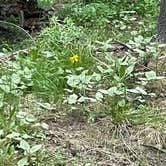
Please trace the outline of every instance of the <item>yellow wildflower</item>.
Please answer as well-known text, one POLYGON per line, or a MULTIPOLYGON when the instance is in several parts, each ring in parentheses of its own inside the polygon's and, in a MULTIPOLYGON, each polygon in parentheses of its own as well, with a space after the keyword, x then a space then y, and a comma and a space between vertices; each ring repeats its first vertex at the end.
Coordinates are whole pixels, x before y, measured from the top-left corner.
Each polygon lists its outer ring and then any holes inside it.
POLYGON ((70 56, 70 60, 73 64, 74 63, 78 62, 79 57, 78 54, 73 55, 71 58, 70 56))

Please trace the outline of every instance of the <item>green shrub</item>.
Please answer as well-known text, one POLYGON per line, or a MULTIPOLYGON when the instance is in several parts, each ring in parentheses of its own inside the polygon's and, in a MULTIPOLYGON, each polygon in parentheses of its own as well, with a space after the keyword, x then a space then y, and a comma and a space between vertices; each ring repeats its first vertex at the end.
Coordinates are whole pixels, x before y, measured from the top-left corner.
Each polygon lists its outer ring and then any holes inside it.
POLYGON ((69 19, 65 21, 64 25, 59 24, 56 18, 52 18, 52 21, 50 26, 42 31, 37 42, 37 48, 34 49, 37 51, 32 51, 32 55, 31 60, 30 67, 33 71, 32 80, 33 78, 33 91, 44 97, 45 95, 45 99, 57 99, 63 94, 66 87, 66 75, 71 72, 75 67, 81 67, 88 68, 92 61, 90 57, 90 49, 86 48, 83 44, 87 39, 81 28, 76 27, 69 19), (78 62, 74 63, 71 61, 71 57, 78 54, 78 62))
POLYGON ((57 1, 55 0, 37 0, 39 6, 49 5, 57 1))
POLYGON ((110 17, 112 12, 111 11, 108 5, 103 3, 91 3, 86 5, 82 4, 72 3, 74 4, 68 4, 61 10, 61 14, 65 17, 66 16, 71 17, 77 25, 86 26, 96 26, 101 27, 106 26, 107 21, 109 17, 110 17))

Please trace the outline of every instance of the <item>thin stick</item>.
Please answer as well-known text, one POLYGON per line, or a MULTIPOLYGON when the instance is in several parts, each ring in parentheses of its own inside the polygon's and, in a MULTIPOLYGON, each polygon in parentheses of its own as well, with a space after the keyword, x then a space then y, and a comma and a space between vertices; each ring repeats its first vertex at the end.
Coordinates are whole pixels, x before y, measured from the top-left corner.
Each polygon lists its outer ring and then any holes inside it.
POLYGON ((10 22, 2 21, 0 19, 0 24, 5 24, 11 26, 13 26, 19 29, 25 33, 32 41, 34 41, 33 37, 25 30, 19 26, 15 24, 10 22))
POLYGON ((148 144, 142 144, 142 146, 152 148, 150 149, 154 149, 163 153, 166 153, 166 150, 162 149, 152 145, 148 144))
POLYGON ((1 64, 5 63, 5 62, 15 58, 15 56, 19 54, 21 52, 27 54, 28 54, 28 49, 25 49, 21 50, 14 52, 2 55, 4 56, 0 58, 0 63, 3 63, 1 64))

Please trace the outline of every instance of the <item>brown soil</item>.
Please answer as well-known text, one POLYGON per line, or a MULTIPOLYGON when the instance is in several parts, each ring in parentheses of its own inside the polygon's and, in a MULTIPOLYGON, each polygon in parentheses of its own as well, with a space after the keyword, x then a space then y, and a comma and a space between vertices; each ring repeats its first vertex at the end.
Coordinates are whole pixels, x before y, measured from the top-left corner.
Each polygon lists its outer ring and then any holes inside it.
MULTIPOLYGON (((145 134, 149 132, 151 134, 156 131, 152 128, 149 128, 143 125, 137 128, 125 122, 122 124, 117 125, 112 123, 112 120, 109 118, 103 118, 98 120, 98 122, 91 124, 84 122, 77 122, 72 120, 67 116, 57 116, 54 114, 49 118, 45 121, 50 125, 49 131, 47 131, 47 142, 46 140, 47 149, 51 152, 58 150, 62 151, 64 157, 63 160, 63 165, 73 166, 72 165, 79 166, 83 165, 98 166, 136 166, 140 165, 161 166, 165 166, 166 160, 166 151, 160 149, 160 147, 156 147, 156 143, 147 138, 145 134)), ((55 155, 55 165, 60 165, 60 161, 56 160, 55 155)), ((162 146, 166 145, 164 141, 162 146)), ((151 135, 152 140, 154 135, 151 135)), ((166 136, 165 139, 166 142, 166 136)))

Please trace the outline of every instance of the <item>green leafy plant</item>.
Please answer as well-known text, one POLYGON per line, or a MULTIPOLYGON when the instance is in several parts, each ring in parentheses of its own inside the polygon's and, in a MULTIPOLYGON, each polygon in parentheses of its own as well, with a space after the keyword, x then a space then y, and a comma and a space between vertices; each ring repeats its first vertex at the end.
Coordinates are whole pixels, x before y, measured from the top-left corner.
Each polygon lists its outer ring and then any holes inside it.
POLYGON ((70 14, 70 16, 76 23, 76 24, 90 27, 91 26, 97 26, 102 27, 106 26, 106 25, 108 21, 109 16, 111 15, 111 11, 108 6, 103 3, 91 3, 86 5, 82 4, 75 4, 77 3, 73 4, 66 5, 64 9, 62 9, 62 15, 66 15, 70 14))
POLYGON ((53 17, 50 27, 47 28, 42 31, 40 36, 37 42, 37 46, 32 53, 32 62, 29 67, 33 70, 32 81, 33 79, 33 89, 38 95, 42 96, 46 99, 57 99, 63 94, 66 87, 66 76, 72 69, 80 66, 85 68, 89 66, 92 62, 91 63, 91 58, 88 54, 90 53, 90 49, 86 48, 82 45, 81 41, 85 39, 86 41, 85 35, 81 30, 81 28, 77 28, 70 19, 66 19, 63 26, 59 24, 57 18, 53 17), (72 58, 74 55, 78 55, 77 61, 72 62, 72 58), (40 52, 37 51, 40 50, 40 52))
MULTIPOLYGON (((90 75, 88 75, 88 71, 84 71, 79 75, 71 75, 67 76, 67 83, 72 89, 70 93, 75 93, 71 95, 64 101, 72 105, 75 104, 80 104, 90 102, 96 102, 100 101, 105 100, 110 107, 111 108, 110 112, 114 118, 114 119, 118 120, 120 117, 116 118, 121 114, 123 114, 124 111, 128 109, 127 96, 127 80, 131 77, 137 59, 133 58, 126 57, 124 58, 114 59, 109 55, 105 57, 109 62, 109 64, 103 67, 101 66, 97 66, 98 70, 101 72, 99 73, 94 73, 90 75), (103 78, 108 81, 106 81, 111 87, 107 89, 97 89, 95 88, 96 93, 95 96, 89 96, 90 92, 95 90, 94 89, 94 88, 103 78), (103 95, 110 96, 110 99, 106 99, 108 98, 103 95)), ((102 82, 100 86, 104 86, 102 82)))
MULTIPOLYGON (((30 146, 28 142, 24 140, 21 140, 20 143, 19 149, 20 148, 24 150, 24 153, 25 157, 18 161, 18 166, 24 166, 30 164, 32 164, 34 162, 33 160, 34 160, 33 156, 35 155, 35 160, 36 160, 37 160, 36 156, 37 156, 37 153, 41 150, 42 146, 43 145, 35 145, 31 147, 30 146)), ((37 163, 36 164, 39 162, 37 161, 35 161, 37 163)))
MULTIPOLYGON (((39 137, 37 133, 42 133, 43 129, 42 124, 38 123, 34 115, 31 114, 31 112, 27 112, 22 110, 22 102, 21 104, 22 99, 28 90, 28 88, 32 86, 32 82, 31 78, 32 74, 30 68, 22 66, 23 61, 19 60, 20 63, 14 62, 9 62, 2 66, 1 65, 0 82, 0 113, 1 111, 0 118, 0 129, 1 127, 0 136, 1 139, 0 144, 0 150, 3 155, 0 155, 0 162, 4 165, 9 160, 14 162, 9 164, 16 165, 17 159, 23 157, 23 155, 20 151, 19 145, 21 140, 29 140, 33 139, 40 142, 41 139, 44 139, 44 134, 39 137)), ((35 157, 33 162, 36 162, 38 156, 35 156, 38 146, 34 143, 30 150, 28 155, 32 155, 35 157)), ((26 164, 24 159, 24 164, 22 162, 22 165, 26 164)), ((33 157, 28 157, 31 158, 33 157)))
MULTIPOLYGON (((88 120, 88 122, 98 122, 94 124, 101 131, 105 131, 98 136, 104 139, 105 148, 111 143, 112 148, 114 135, 116 138, 115 146, 121 137, 125 137, 122 142, 130 140, 130 129, 132 126, 132 132, 137 133, 138 137, 142 135, 138 143, 140 149, 140 143, 145 138, 146 132, 145 127, 149 128, 153 128, 153 134, 150 130, 146 139, 156 139, 157 144, 160 143, 160 130, 164 131, 165 123, 164 114, 160 108, 156 107, 154 101, 157 97, 150 85, 157 81, 163 81, 165 72, 161 71, 159 63, 166 57, 159 57, 165 50, 165 46, 157 43, 151 43, 149 38, 154 32, 159 3, 153 0, 118 0, 114 1, 106 0, 80 0, 64 1, 38 0, 38 5, 44 9, 44 5, 61 4, 61 8, 56 9, 54 17, 50 19, 50 25, 44 28, 35 39, 33 37, 33 46, 28 44, 25 55, 21 51, 16 55, 12 53, 12 48, 20 48, 11 45, 2 39, 0 58, 2 61, 0 73, 0 165, 4 166, 7 165, 11 166, 38 165, 89 165, 91 157, 85 156, 85 160, 77 154, 82 152, 86 146, 81 146, 75 154, 75 147, 73 152, 73 143, 66 141, 66 146, 62 143, 68 135, 68 133, 61 137, 61 133, 57 135, 55 139, 60 138, 60 145, 54 152, 44 148, 45 143, 50 146, 50 140, 45 140, 44 130, 48 130, 48 125, 42 121, 51 121, 52 128, 49 130, 52 140, 52 132, 55 122, 59 127, 59 119, 66 125, 69 121, 74 122, 81 121, 81 124, 88 120), (107 131, 111 134, 114 129, 111 141, 106 139, 107 131), (140 134, 135 131, 136 125, 143 128, 140 134), (11 59, 3 61, 7 55, 11 55, 11 59), (157 139, 155 134, 156 130, 158 133, 157 139), (37 119, 37 114, 42 119, 37 119), (105 125, 97 126, 102 123, 105 125)), ((126 145, 127 149, 123 147, 125 154, 126 150, 131 153, 129 161, 132 162, 134 153, 134 164, 141 165, 139 154, 135 150, 126 145)), ((116 145, 115 152, 122 153, 116 145)), ((89 134, 84 134, 88 136, 86 141, 89 141, 89 134)), ((69 133, 72 139, 74 134, 69 133)), ((166 138, 163 135, 161 142, 166 138)), ((86 123, 85 128, 90 129, 86 123)), ((99 141, 99 142, 100 146, 104 143, 99 141)), ((112 153, 108 149, 108 155, 112 153)), ((62 130, 63 134, 67 130, 62 130)))
POLYGON ((55 0, 37 0, 39 6, 43 6, 52 4, 57 1, 55 0))

